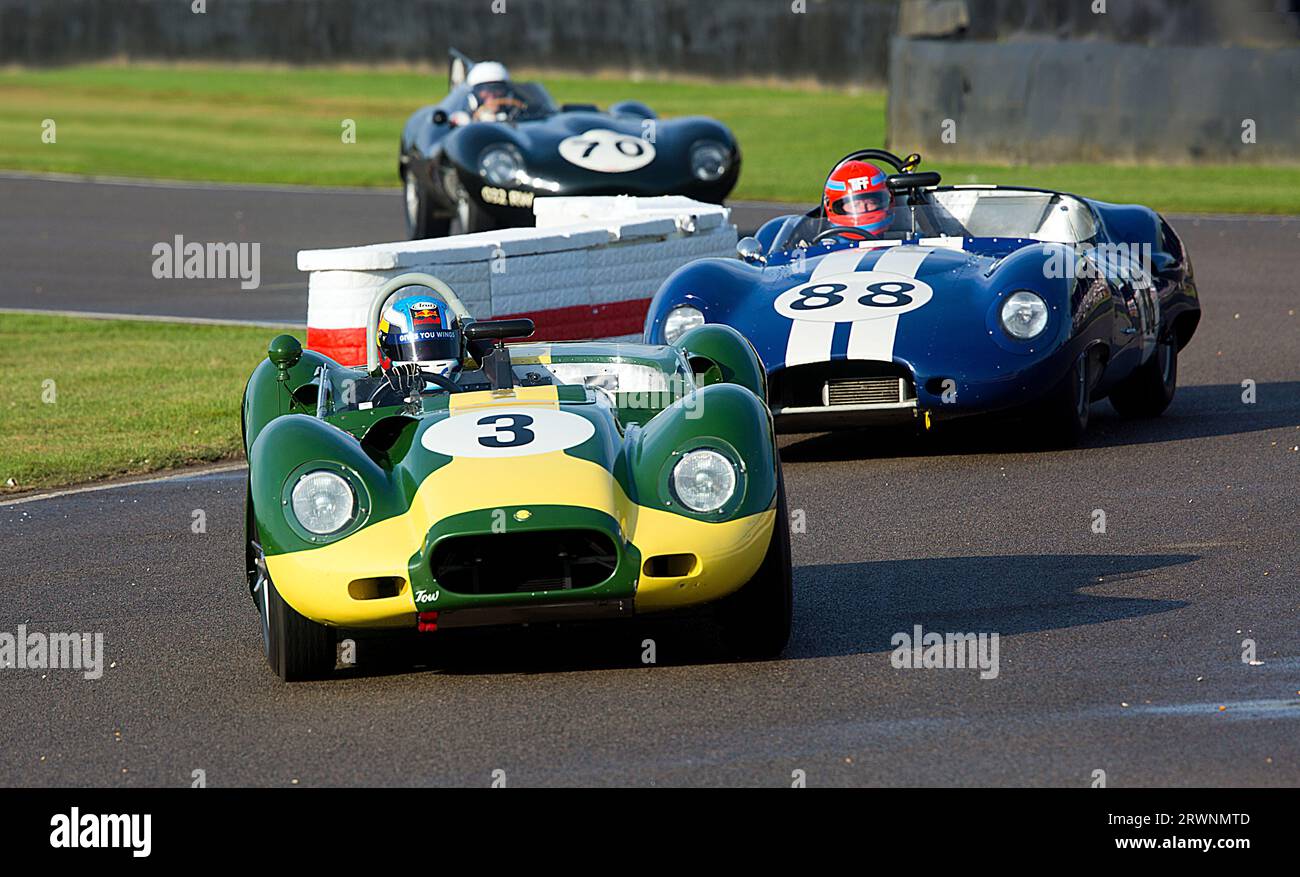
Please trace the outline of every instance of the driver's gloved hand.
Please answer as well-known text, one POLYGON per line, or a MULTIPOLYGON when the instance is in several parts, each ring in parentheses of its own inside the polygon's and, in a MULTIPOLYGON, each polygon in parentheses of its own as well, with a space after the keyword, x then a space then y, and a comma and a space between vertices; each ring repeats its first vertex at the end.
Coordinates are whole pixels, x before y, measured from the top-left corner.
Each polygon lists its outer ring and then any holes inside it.
POLYGON ((425 378, 419 365, 415 363, 401 363, 392 365, 386 374, 390 387, 404 398, 418 396, 425 386, 425 378))

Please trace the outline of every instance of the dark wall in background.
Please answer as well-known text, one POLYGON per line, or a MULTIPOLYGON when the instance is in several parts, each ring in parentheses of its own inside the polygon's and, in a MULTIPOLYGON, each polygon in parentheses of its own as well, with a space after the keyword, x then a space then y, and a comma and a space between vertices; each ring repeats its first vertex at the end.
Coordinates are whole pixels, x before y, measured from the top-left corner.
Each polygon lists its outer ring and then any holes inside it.
POLYGON ((897 16, 896 0, 806 0, 807 13, 793 14, 790 0, 505 0, 505 14, 493 14, 491 0, 208 0, 206 15, 192 14, 188 0, 0 0, 0 63, 51 64, 110 58, 256 60, 304 63, 404 61, 444 64, 449 44, 477 58, 494 57, 510 64, 587 71, 603 69, 716 77, 796 77, 840 84, 883 85, 897 16))
POLYGON ((1205 46, 1145 46, 1097 41, 1046 42, 1024 41, 991 43, 899 38, 894 43, 888 117, 890 143, 899 153, 920 150, 932 160, 993 160, 1022 162, 1169 161, 1243 162, 1300 161, 1300 48, 1260 48, 1205 46), (1244 144, 1242 122, 1254 121, 1255 143, 1244 144), (944 142, 944 120, 954 121, 955 142, 944 142))

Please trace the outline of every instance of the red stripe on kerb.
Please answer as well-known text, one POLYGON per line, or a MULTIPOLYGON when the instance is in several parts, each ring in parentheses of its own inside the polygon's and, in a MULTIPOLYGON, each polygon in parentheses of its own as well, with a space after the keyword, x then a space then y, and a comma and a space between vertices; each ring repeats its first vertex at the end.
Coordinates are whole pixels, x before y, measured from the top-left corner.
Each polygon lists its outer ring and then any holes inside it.
POLYGON ((620 301, 597 305, 582 305, 538 311, 496 316, 492 319, 528 318, 533 319, 536 325, 536 332, 532 339, 551 341, 598 338, 631 334, 642 332, 650 298, 620 301))
POLYGON ((365 346, 366 332, 364 328, 330 329, 313 328, 309 326, 307 330, 307 347, 344 365, 359 365, 365 362, 365 346))
MULTIPOLYGON (((534 320, 537 329, 531 340, 556 341, 608 337, 641 333, 650 299, 645 298, 594 305, 583 305, 495 316, 493 320, 525 317, 534 320)), ((307 347, 345 365, 359 365, 365 362, 365 328, 329 329, 307 328, 307 347)))

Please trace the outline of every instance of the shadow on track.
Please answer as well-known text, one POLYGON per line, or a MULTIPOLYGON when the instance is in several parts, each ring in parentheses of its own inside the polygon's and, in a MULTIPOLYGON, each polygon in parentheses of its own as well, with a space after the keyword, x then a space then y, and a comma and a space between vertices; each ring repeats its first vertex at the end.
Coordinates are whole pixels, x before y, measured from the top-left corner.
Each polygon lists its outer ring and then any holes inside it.
MULTIPOLYGON (((1137 578, 1163 568, 1199 560, 1196 555, 1070 555, 963 557, 815 565, 795 568, 795 627, 784 659, 818 658, 891 651, 890 637, 919 623, 927 630, 946 632, 993 632, 1009 635, 1131 618, 1182 608, 1184 602, 1090 595, 1083 590, 1102 583, 1137 578)), ((338 674, 351 678, 429 670, 453 674, 535 674, 642 668, 648 639, 654 642, 656 667, 728 662, 711 621, 702 615, 630 620, 626 622, 441 633, 416 637, 358 642, 359 667, 338 674)))
POLYGON ((918 625, 939 632, 995 632, 1010 635, 1065 628, 1144 616, 1181 608, 1187 604, 1180 601, 1100 596, 1086 593, 1088 587, 1143 577, 1161 569, 1198 560, 1197 555, 1055 555, 976 556, 818 565, 796 568, 795 632, 785 658, 825 657, 891 651, 890 637, 918 625))
MULTIPOLYGON (((1240 385, 1181 386, 1171 406, 1160 418, 1127 420, 1118 416, 1106 401, 1093 404, 1091 425, 1079 448, 1117 447, 1256 432, 1300 425, 1300 382, 1260 383, 1256 388, 1257 402, 1244 404, 1240 385)), ((1042 446, 1034 437, 1033 422, 999 418, 972 418, 942 423, 926 434, 913 429, 858 429, 804 436, 783 437, 781 455, 783 462, 794 463, 900 457, 1004 453, 1042 450, 1042 446)))

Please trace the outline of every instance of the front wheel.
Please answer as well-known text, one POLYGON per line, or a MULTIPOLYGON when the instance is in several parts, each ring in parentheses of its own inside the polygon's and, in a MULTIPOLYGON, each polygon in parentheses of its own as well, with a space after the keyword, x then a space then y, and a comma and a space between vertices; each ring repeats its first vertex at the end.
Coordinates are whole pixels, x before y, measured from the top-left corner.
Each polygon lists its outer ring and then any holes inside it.
POLYGON ((408 237, 413 240, 444 236, 448 234, 449 218, 435 216, 427 192, 419 183, 415 171, 409 167, 403 171, 403 191, 406 225, 408 237))
POLYGON ((496 226, 488 212, 476 203, 462 187, 457 186, 455 209, 449 221, 449 235, 469 234, 491 230, 496 226))
POLYGON ((1077 359, 1061 382, 1046 399, 1036 412, 1040 423, 1040 436, 1048 446, 1062 448, 1071 447, 1078 443, 1088 428, 1091 400, 1091 373, 1088 354, 1086 352, 1077 359))
POLYGON ((255 564, 253 589, 261 617, 264 651, 271 669, 285 682, 324 678, 333 671, 338 656, 334 629, 310 620, 299 614, 282 599, 270 578, 261 548, 254 543, 252 549, 255 564))
POLYGON ((778 657, 788 642, 792 623, 793 601, 789 519, 782 476, 778 475, 778 498, 772 535, 762 564, 753 577, 735 593, 725 598, 718 604, 717 617, 724 643, 729 653, 740 659, 762 660, 778 657))
POLYGON ((1168 339, 1160 341, 1154 355, 1109 393, 1110 403, 1121 416, 1132 418, 1154 417, 1160 415, 1172 401, 1176 391, 1178 352, 1175 340, 1168 339))

